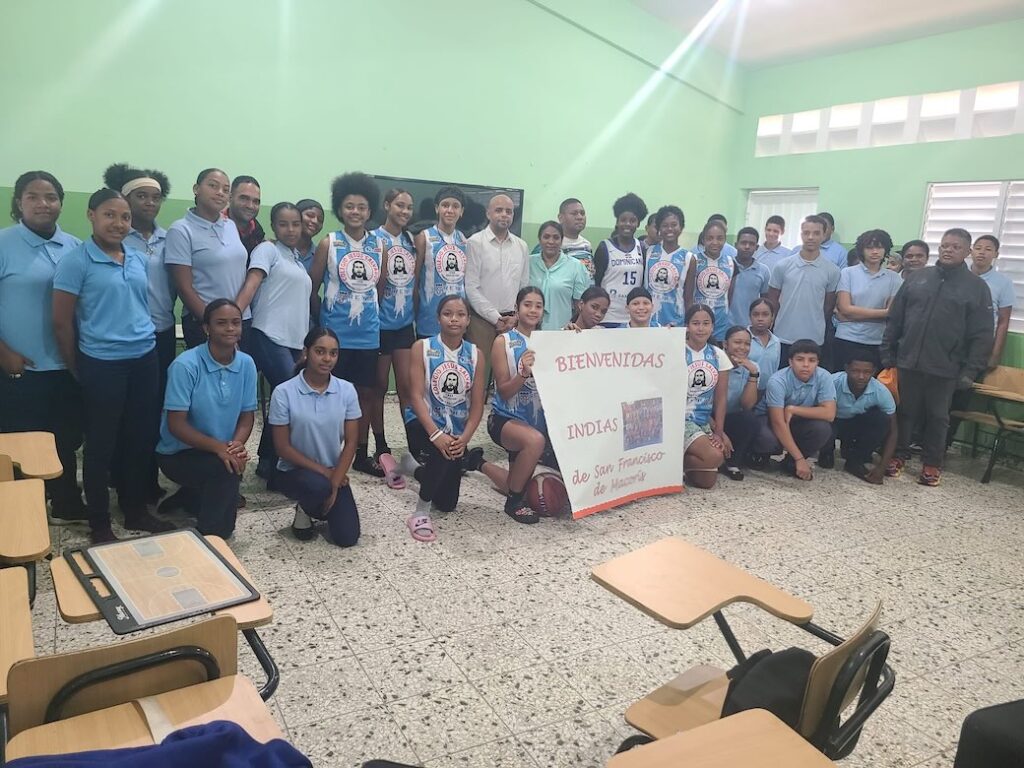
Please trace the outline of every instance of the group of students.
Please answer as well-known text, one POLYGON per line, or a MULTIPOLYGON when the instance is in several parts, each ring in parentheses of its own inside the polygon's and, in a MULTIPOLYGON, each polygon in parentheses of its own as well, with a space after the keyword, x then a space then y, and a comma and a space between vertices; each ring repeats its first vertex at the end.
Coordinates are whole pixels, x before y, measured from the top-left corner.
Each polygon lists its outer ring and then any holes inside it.
MULTIPOLYGON (((786 222, 770 217, 763 247, 754 228, 744 227, 730 246, 723 216, 708 219, 692 252, 679 244, 685 218, 679 206, 663 206, 648 222, 647 239, 635 237, 648 208, 631 193, 614 202, 615 230, 594 249, 582 235, 587 213, 573 197, 538 232, 538 249, 510 285, 516 300, 480 347, 467 338, 474 310, 466 292, 467 240, 457 227, 467 201, 460 188, 445 186, 435 196, 436 223, 413 235, 408 228, 415 204, 409 192, 393 188, 382 197, 374 179, 360 172, 341 175, 331 184, 331 208, 342 227, 318 241, 325 213, 314 199, 274 204, 269 217, 274 239, 266 240, 259 224, 260 188, 255 178, 206 168, 193 185, 194 207, 165 231, 156 220, 171 187, 163 173, 115 164, 87 205, 93 235, 83 243, 58 227, 64 191, 56 177, 41 170, 21 175, 15 185, 11 214, 16 224, 0 232, 0 419, 0 431, 37 429, 54 432, 65 474, 48 485, 55 520, 88 519, 94 543, 113 540, 108 488, 115 487, 127 528, 157 532, 172 526, 148 510, 161 497, 158 470, 182 487, 159 510, 184 509, 206 534, 232 535, 256 404, 258 372, 273 389, 256 472, 297 503, 293 530, 300 539, 314 536, 316 520, 326 520, 335 544, 351 547, 359 538, 359 517, 347 476, 353 468, 403 488, 407 476, 419 482, 419 502, 406 524, 417 540, 435 539, 430 511, 455 509, 464 471, 482 471, 505 496, 504 512, 520 523, 538 522, 523 493, 539 462, 556 467, 532 370, 529 334, 542 327, 580 332, 605 328, 685 327, 688 374, 685 469, 691 485, 711 488, 719 473, 742 480, 742 466, 765 468, 769 454, 785 452, 784 469, 810 480, 810 456, 829 467, 836 436, 842 440, 847 471, 872 483, 903 469, 893 395, 873 377, 882 365, 885 322, 901 284, 888 234, 878 229, 863 234, 841 270, 829 215, 807 217, 801 224, 802 248, 789 255, 779 241, 786 222), (410 452, 395 462, 384 432, 384 396, 392 369, 410 452), (510 455, 507 471, 468 447, 484 413, 490 367, 495 387, 486 431, 510 455), (186 352, 176 356, 174 306, 179 298, 186 352), (84 438, 84 506, 77 487, 75 453, 84 438), (383 202, 384 223, 372 232, 367 226, 383 202), (836 373, 824 370, 823 349, 830 351, 836 373)), ((926 243, 906 243, 897 266, 907 275, 928 260, 926 243)), ((1000 352, 1010 311, 1001 292, 995 300, 995 346, 1000 352)), ((933 433, 917 405, 910 427, 933 433)), ((984 237, 975 244, 975 268, 985 266, 984 237)), ((508 221, 500 195, 489 205, 508 221)))

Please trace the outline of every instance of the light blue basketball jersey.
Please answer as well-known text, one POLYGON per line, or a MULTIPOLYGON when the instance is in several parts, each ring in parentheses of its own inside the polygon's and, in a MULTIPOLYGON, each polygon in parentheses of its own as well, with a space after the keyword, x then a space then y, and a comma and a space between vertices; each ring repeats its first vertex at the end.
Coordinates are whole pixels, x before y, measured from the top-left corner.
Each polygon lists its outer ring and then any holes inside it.
POLYGON ((657 244, 648 251, 646 266, 646 285, 652 296, 654 306, 653 317, 657 319, 659 325, 680 327, 684 325, 685 306, 684 295, 684 285, 686 273, 694 254, 681 247, 667 254, 661 244, 657 244))
POLYGON ((688 382, 686 419, 698 425, 706 425, 709 421, 713 410, 715 389, 718 381, 720 362, 717 348, 708 343, 702 351, 694 351, 687 344, 685 348, 688 382))
POLYGON ((419 302, 416 320, 416 332, 420 337, 437 335, 440 331, 437 315, 438 304, 443 297, 449 295, 457 295, 465 297, 466 238, 458 229, 450 236, 443 235, 435 225, 424 231, 427 246, 419 284, 419 302))
POLYGON ((712 259, 702 252, 695 254, 695 279, 694 302, 700 304, 704 304, 712 308, 715 314, 714 338, 721 340, 732 323, 729 313, 728 300, 728 291, 735 269, 734 259, 723 251, 717 259, 712 259))
MULTIPOLYGON (((526 379, 519 391, 509 400, 502 398, 496 387, 492 400, 492 411, 504 417, 522 421, 542 432, 546 431, 546 423, 535 379, 531 377, 526 379)), ((503 334, 505 341, 505 351, 509 370, 512 375, 519 371, 520 359, 528 348, 528 338, 515 328, 503 334)))
POLYGON ((413 324, 413 296, 415 272, 415 248, 407 232, 403 230, 398 236, 393 236, 381 226, 373 232, 381 244, 381 250, 384 257, 382 262, 385 280, 383 291, 379 298, 380 326, 382 330, 397 330, 413 324))
POLYGON ((380 241, 373 233, 368 232, 361 243, 352 241, 341 231, 330 233, 327 263, 323 283, 325 287, 320 316, 321 324, 337 333, 342 349, 379 349, 380 316, 378 308, 377 283, 380 273, 381 258, 380 241))
POLYGON ((433 421, 436 426, 455 436, 463 434, 469 413, 472 388, 477 361, 478 351, 472 343, 464 340, 459 349, 450 351, 442 341, 439 334, 424 341, 423 347, 425 378, 425 399, 433 421))

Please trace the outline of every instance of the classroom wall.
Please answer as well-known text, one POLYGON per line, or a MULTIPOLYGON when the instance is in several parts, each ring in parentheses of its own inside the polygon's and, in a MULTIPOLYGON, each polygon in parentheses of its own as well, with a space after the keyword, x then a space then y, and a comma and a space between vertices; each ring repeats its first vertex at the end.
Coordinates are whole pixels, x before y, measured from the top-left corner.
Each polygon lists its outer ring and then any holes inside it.
POLYGON ((1024 37, 1024 19, 778 66, 748 69, 744 75, 744 109, 732 154, 733 206, 743 207, 748 189, 784 187, 819 187, 821 208, 836 214, 839 239, 851 243, 861 231, 881 226, 889 231, 897 242, 920 236, 928 182, 1024 178, 1024 135, 757 158, 754 153, 758 117, 883 98, 965 88, 1020 79, 1024 74, 1024 56, 1020 42, 1024 37))
MULTIPOLYGON (((4 118, 0 123, 0 180, 8 184, 23 170, 40 166, 56 173, 71 194, 94 191, 107 164, 118 161, 161 168, 172 178, 172 199, 187 200, 197 171, 211 165, 259 177, 265 203, 310 196, 326 202, 331 177, 354 168, 380 174, 519 187, 526 189, 525 233, 556 213, 559 200, 571 195, 585 200, 595 238, 607 236, 613 199, 631 189, 656 204, 675 198, 686 183, 692 204, 708 209, 727 195, 728 181, 720 171, 739 121, 740 88, 722 56, 709 50, 686 57, 671 70, 678 80, 657 76, 643 104, 629 104, 655 72, 634 55, 658 63, 669 56, 680 36, 630 3, 594 4, 580 0, 451 0, 443 4, 404 0, 285 0, 255 4, 238 0, 109 0, 101 6, 76 0, 54 0, 8 9, 0 33, 0 51, 19 66, 0 81, 4 118)), ((70 194, 63 225, 76 233, 84 232, 83 198, 70 194)))

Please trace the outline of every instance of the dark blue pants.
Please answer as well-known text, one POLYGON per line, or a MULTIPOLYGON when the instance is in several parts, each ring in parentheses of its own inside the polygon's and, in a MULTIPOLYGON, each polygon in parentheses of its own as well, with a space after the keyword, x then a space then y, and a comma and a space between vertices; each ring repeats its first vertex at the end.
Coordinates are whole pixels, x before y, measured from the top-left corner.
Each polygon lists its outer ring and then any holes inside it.
POLYGON ((49 432, 54 435, 57 454, 63 468, 62 476, 44 483, 55 514, 80 514, 82 506, 81 492, 78 486, 76 450, 82 445, 82 403, 80 387, 70 373, 64 370, 38 372, 26 370, 19 379, 12 379, 0 372, 0 432, 19 432, 36 431, 49 432))
MULTIPOLYGON (((873 452, 880 451, 889 431, 890 417, 877 407, 872 407, 862 414, 846 419, 837 419, 833 424, 833 439, 838 438, 840 441, 842 454, 848 461, 856 465, 871 464, 873 452)), ((822 453, 834 451, 834 443, 822 449, 822 453)))
POLYGON ((751 445, 759 430, 759 419, 751 410, 739 410, 726 415, 724 426, 726 434, 729 438, 733 446, 733 456, 726 463, 735 466, 740 466, 746 460, 751 445))
MULTIPOLYGON (((832 436, 832 424, 822 420, 793 416, 789 425, 792 437, 804 457, 808 458, 815 457, 822 448, 827 446, 832 436)), ((768 414, 758 417, 758 431, 755 437, 752 447, 755 452, 765 454, 775 454, 781 452, 783 449, 771 426, 768 414)))
POLYGON ((83 467, 83 483, 91 528, 96 530, 110 525, 108 482, 111 477, 111 466, 116 454, 119 464, 114 476, 121 508, 127 519, 144 512, 148 494, 150 464, 157 439, 157 414, 160 410, 158 357, 155 348, 141 357, 121 360, 102 360, 78 353, 78 375, 83 395, 85 419, 85 445, 83 467))
MULTIPOLYGON (((254 328, 250 330, 249 343, 249 352, 253 358, 257 368, 270 385, 271 391, 283 382, 293 378, 297 361, 301 355, 301 350, 293 350, 273 342, 260 330, 254 328)), ((264 423, 258 450, 261 465, 265 464, 271 467, 276 465, 277 458, 272 439, 272 430, 269 424, 264 423)))
MULTIPOLYGON (((312 518, 324 518, 323 506, 331 492, 331 484, 323 475, 304 468, 299 468, 287 471, 278 471, 276 478, 277 489, 298 503, 304 512, 312 518)), ((351 487, 346 485, 339 488, 334 505, 326 513, 329 530, 334 543, 342 547, 355 546, 360 535, 360 523, 357 509, 351 487)))
POLYGON ((239 492, 240 476, 228 470, 215 454, 195 449, 188 449, 174 454, 158 454, 159 467, 167 477, 181 486, 196 491, 198 495, 198 507, 188 511, 195 514, 199 531, 205 535, 216 535, 226 539, 233 534, 235 525, 239 492))

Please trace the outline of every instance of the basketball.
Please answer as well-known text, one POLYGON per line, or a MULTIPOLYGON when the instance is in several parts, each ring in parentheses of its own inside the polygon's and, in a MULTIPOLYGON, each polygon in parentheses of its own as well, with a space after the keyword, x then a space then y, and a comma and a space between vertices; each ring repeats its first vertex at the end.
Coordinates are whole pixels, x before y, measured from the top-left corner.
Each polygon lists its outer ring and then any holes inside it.
POLYGON ((556 517, 569 512, 569 503, 567 493, 562 477, 559 473, 539 466, 538 470, 528 483, 526 491, 526 499, 531 509, 540 516, 547 517, 556 517))

